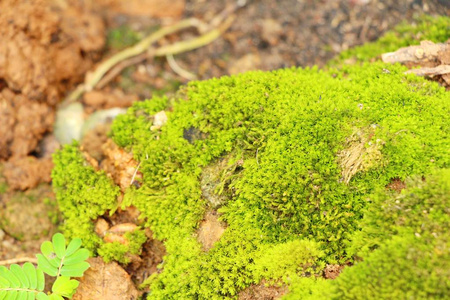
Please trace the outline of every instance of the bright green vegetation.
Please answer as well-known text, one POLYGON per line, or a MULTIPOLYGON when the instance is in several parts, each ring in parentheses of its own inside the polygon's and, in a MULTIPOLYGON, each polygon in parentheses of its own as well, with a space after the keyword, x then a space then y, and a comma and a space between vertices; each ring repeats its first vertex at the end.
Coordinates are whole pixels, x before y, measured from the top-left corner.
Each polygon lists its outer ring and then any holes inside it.
POLYGON ((64 146, 63 151, 57 152, 54 157, 55 166, 52 172, 53 185, 59 207, 65 220, 63 228, 69 238, 78 237, 82 239, 85 247, 93 251, 102 243, 101 239, 94 233, 94 225, 92 221, 98 217, 106 213, 107 210, 113 210, 117 207, 116 198, 119 193, 119 188, 102 172, 96 172, 93 167, 88 164, 76 144, 64 146))
MULTIPOLYGON (((122 207, 135 206, 140 211, 143 224, 152 230, 154 237, 164 242, 167 253, 159 273, 154 273, 146 282, 151 291, 149 299, 234 299, 241 290, 263 279, 272 284, 286 284, 291 289, 287 299, 360 298, 364 299, 401 298, 412 290, 425 298, 448 294, 448 273, 438 265, 441 259, 448 259, 448 210, 443 210, 442 196, 448 193, 450 155, 448 138, 450 105, 446 91, 436 84, 412 75, 404 75, 405 67, 376 62, 327 70, 294 68, 269 72, 253 72, 201 82, 192 82, 171 99, 160 97, 134 104, 125 115, 119 116, 113 124, 111 136, 118 145, 133 153, 143 175, 140 188, 132 187, 125 192, 122 207), (204 251, 195 234, 206 211, 216 209, 228 227, 210 251, 204 251), (336 281, 314 279, 322 274, 325 264, 341 264, 353 262, 336 281), (161 129, 152 129, 153 114, 165 109, 169 119, 161 129), (408 189, 399 194, 386 188, 395 180, 406 181, 408 189), (218 176, 210 176, 213 169, 218 176)), ((108 259, 119 259, 124 251, 120 249, 103 253, 91 226, 80 231, 76 218, 83 218, 85 225, 107 210, 114 210, 118 191, 104 175, 87 166, 75 145, 67 147, 55 156, 54 180, 62 211, 68 220, 65 229, 72 236, 86 235, 90 247, 108 259), (77 207, 93 202, 99 209, 89 216, 77 207)))
POLYGON ((70 277, 81 277, 90 265, 85 261, 89 256, 89 250, 80 247, 83 242, 79 239, 74 239, 66 246, 66 240, 62 234, 58 233, 52 237, 52 242, 48 241, 44 242, 41 246, 41 250, 42 254, 37 254, 38 264, 37 268, 28 262, 21 267, 16 264, 12 264, 8 270, 5 266, 0 266, 0 299, 59 300, 73 297, 80 282, 70 277), (44 272, 48 275, 56 278, 52 286, 52 292, 44 294, 45 282, 44 272))
POLYGON ((53 185, 59 207, 64 218, 64 223, 61 227, 69 238, 77 237, 82 239, 85 247, 94 253, 100 253, 106 261, 115 260, 126 264, 130 260, 125 254, 139 254, 141 245, 146 241, 144 232, 138 229, 129 233, 125 234, 125 239, 130 242, 125 245, 118 242, 106 243, 94 232, 94 220, 108 212, 112 215, 117 208, 117 197, 119 194, 119 187, 114 185, 113 181, 102 171, 97 171, 90 165, 85 160, 76 143, 72 145, 66 145, 62 151, 56 153, 54 157, 55 166, 52 172, 53 185))
POLYGON ((140 254, 142 244, 144 244, 146 240, 145 231, 137 229, 131 232, 124 233, 124 237, 128 243, 127 244, 123 244, 119 242, 103 243, 98 250, 98 254, 103 258, 105 262, 115 261, 126 264, 130 261, 128 254, 140 254))
POLYGON ((144 175, 141 189, 131 189, 125 194, 124 205, 135 204, 158 239, 165 240, 168 254, 162 266, 163 272, 150 280, 151 298, 232 298, 243 288, 263 278, 295 283, 295 274, 319 274, 325 263, 341 263, 353 260, 361 245, 367 245, 365 238, 360 236, 361 222, 369 222, 364 216, 371 195, 384 188, 395 178, 404 180, 413 175, 425 176, 437 168, 447 167, 449 163, 447 116, 449 112, 448 98, 443 89, 420 78, 403 75, 404 67, 374 63, 326 72, 315 69, 290 69, 271 72, 252 72, 237 76, 192 83, 185 88, 174 102, 161 98, 135 104, 125 115, 117 119, 113 126, 113 139, 121 146, 133 151, 144 175), (223 183, 215 190, 229 197, 219 210, 228 227, 218 243, 208 252, 203 252, 193 235, 204 213, 211 205, 202 196, 201 183, 202 169, 218 162, 221 158, 229 160, 221 175, 223 183), (167 106, 171 107, 168 124, 157 131, 150 131, 152 115, 167 106), (290 257, 293 244, 298 254, 290 257))
POLYGON ((438 41, 442 43, 446 41, 450 38, 450 18, 443 16, 435 17, 423 16, 417 19, 415 23, 411 24, 404 22, 400 25, 396 26, 394 30, 388 32, 376 41, 371 43, 367 43, 361 46, 355 47, 340 53, 337 58, 330 61, 328 65, 335 65, 344 63, 348 60, 352 62, 359 62, 368 61, 385 53, 395 51, 402 47, 419 44, 420 41, 427 40, 437 43, 438 41))
POLYGON ((291 293, 284 299, 446 299, 450 293, 450 217, 449 209, 450 205, 450 169, 444 169, 434 172, 423 180, 420 176, 406 182, 408 187, 399 194, 389 191, 380 190, 368 198, 371 203, 365 210, 365 215, 359 226, 361 230, 356 233, 352 245, 364 259, 353 267, 345 269, 341 275, 334 281, 330 281, 306 279, 299 280, 292 286, 291 293))

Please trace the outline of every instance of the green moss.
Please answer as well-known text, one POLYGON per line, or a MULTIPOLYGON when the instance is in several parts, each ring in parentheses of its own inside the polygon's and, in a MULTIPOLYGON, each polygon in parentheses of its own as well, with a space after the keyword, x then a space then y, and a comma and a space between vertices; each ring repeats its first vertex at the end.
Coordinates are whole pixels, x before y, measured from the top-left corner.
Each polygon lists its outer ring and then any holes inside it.
POLYGON ((102 215, 108 210, 113 210, 117 207, 116 198, 119 193, 119 188, 113 184, 112 180, 108 178, 104 172, 96 170, 86 162, 76 143, 72 145, 67 145, 61 150, 55 153, 53 157, 54 164, 54 168, 52 172, 53 188, 61 211, 65 221, 63 225, 65 236, 71 239, 76 238, 81 238, 85 247, 93 252, 103 242, 94 232, 94 225, 93 220, 102 215))
POLYGON ((147 239, 144 230, 133 230, 135 231, 128 232, 123 235, 125 239, 129 243, 124 244, 117 242, 105 243, 100 246, 98 250, 98 254, 103 258, 105 262, 116 261, 121 263, 126 264, 130 262, 129 254, 140 254, 142 245, 147 239))
POLYGON ((357 62, 369 61, 379 56, 384 53, 395 51, 402 47, 419 44, 420 41, 427 40, 434 42, 444 42, 450 38, 450 18, 445 16, 432 17, 430 16, 422 16, 421 18, 417 18, 415 22, 411 24, 404 22, 399 25, 393 30, 388 32, 376 41, 341 52, 338 57, 330 61, 327 65, 334 65, 341 64, 346 61, 357 62))
POLYGON ((450 199, 450 169, 443 169, 426 176, 425 181, 421 178, 416 178, 408 182, 409 188, 403 190, 401 194, 395 195, 389 191, 381 190, 371 197, 371 204, 366 210, 364 217, 360 223, 361 231, 355 234, 353 241, 355 248, 364 250, 357 253, 364 257, 363 261, 350 268, 346 268, 336 280, 324 285, 321 281, 315 282, 304 288, 297 286, 292 289, 288 299, 297 299, 310 290, 311 299, 444 299, 450 294, 450 216, 448 210, 450 199))
MULTIPOLYGON (((159 268, 144 284, 150 287, 150 299, 236 299, 240 290, 264 280, 288 283, 291 292, 286 299, 323 299, 353 297, 385 298, 391 288, 397 296, 409 289, 421 296, 439 296, 443 291, 445 271, 437 266, 441 259, 448 259, 448 219, 443 210, 442 194, 448 192, 437 178, 448 178, 448 174, 436 170, 450 167, 448 135, 450 131, 448 94, 436 84, 412 75, 404 75, 405 67, 377 62, 326 70, 294 68, 269 72, 253 72, 201 82, 192 82, 169 101, 163 97, 136 103, 113 123, 111 136, 118 145, 132 152, 144 177, 140 188, 132 187, 125 192, 122 207, 134 206, 141 212, 142 224, 152 230, 155 238, 163 241, 168 253, 159 268), (203 251, 195 235, 206 209, 217 208, 222 221, 228 225, 224 233, 209 251, 203 251), (344 263, 355 262, 335 282, 316 279, 327 263, 344 263), (385 190, 393 179, 423 178, 427 179, 423 186, 416 179, 409 190, 399 196, 385 190), (152 131, 153 114, 165 109, 168 116, 167 125, 152 131), (414 200, 397 203, 403 197, 414 200)), ((126 262, 126 252, 138 253, 144 236, 132 236, 132 248, 117 243, 105 244, 93 233, 92 220, 109 209, 115 209, 115 200, 118 190, 104 175, 88 166, 75 146, 69 146, 55 156, 54 185, 66 221, 65 229, 73 235, 88 239, 88 245, 106 259, 126 262)), ((432 32, 421 37, 440 40, 449 33, 442 31, 448 19, 425 19, 410 34, 398 27, 402 40, 409 42, 427 27, 432 32)), ((378 54, 400 46, 389 34, 377 46, 378 54)), ((374 54, 371 47, 359 51, 361 61, 374 54)))
POLYGON ((282 297, 282 300, 299 300, 297 299, 306 300, 321 300, 330 299, 329 296, 330 286, 332 285, 332 281, 321 278, 317 278, 311 277, 307 278, 298 276, 291 279, 289 287, 289 293, 282 297))
POLYGON ((344 67, 326 72, 315 69, 289 69, 270 72, 254 72, 202 82, 192 82, 173 103, 160 98, 134 105, 126 115, 117 118, 113 126, 112 137, 119 145, 132 151, 141 165, 140 171, 144 174, 142 187, 126 191, 123 206, 135 205, 157 238, 165 241, 167 253, 161 273, 150 280, 151 299, 209 298, 218 299, 235 298, 239 291, 262 278, 269 279, 278 277, 284 272, 301 274, 305 266, 320 273, 324 264, 352 260, 353 240, 368 203, 367 197, 388 185, 393 178, 404 179, 413 174, 424 175, 434 168, 448 166, 448 99, 443 89, 418 77, 403 75, 405 67, 376 63, 369 65, 344 67), (213 191, 227 195, 219 211, 229 226, 219 242, 207 253, 201 252, 201 246, 193 236, 207 206, 211 205, 202 195, 202 180, 206 170, 215 169, 221 158, 230 159, 229 168, 220 179, 227 184, 213 191), (165 106, 170 107, 167 124, 157 131, 151 131, 152 115, 165 106), (358 157, 353 166, 345 166, 343 159, 345 153, 358 157), (295 258, 286 254, 292 247, 303 255, 295 258), (315 246, 308 252, 304 247, 309 243, 315 246), (355 167, 358 160, 363 162, 361 168, 355 167))
POLYGON ((314 242, 306 240, 294 240, 286 243, 281 243, 263 250, 261 255, 256 259, 254 264, 255 268, 255 277, 257 278, 257 282, 263 279, 282 279, 285 283, 289 283, 292 277, 308 275, 309 276, 317 271, 321 271, 324 266, 318 266, 318 260, 324 254, 318 249, 318 245, 314 242))
POLYGON ((448 211, 450 204, 450 170, 447 169, 439 171, 435 171, 424 179, 420 176, 406 181, 407 188, 399 194, 382 190, 369 197, 370 204, 365 210, 364 216, 359 225, 361 231, 356 231, 352 239, 351 247, 349 247, 349 252, 354 253, 359 256, 365 256, 371 251, 377 248, 394 235, 415 235, 421 237, 421 239, 429 239, 434 240, 433 236, 439 236, 447 234, 450 227, 450 217, 448 211))

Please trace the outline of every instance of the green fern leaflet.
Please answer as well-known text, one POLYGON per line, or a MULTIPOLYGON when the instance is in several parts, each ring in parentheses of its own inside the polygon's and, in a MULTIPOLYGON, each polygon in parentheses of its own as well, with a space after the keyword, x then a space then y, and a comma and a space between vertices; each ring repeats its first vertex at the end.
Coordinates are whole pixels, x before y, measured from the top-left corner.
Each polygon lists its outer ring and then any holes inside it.
POLYGON ((85 261, 89 256, 89 251, 81 247, 81 239, 73 239, 66 248, 65 239, 62 234, 58 233, 52 237, 52 242, 48 241, 44 242, 41 246, 41 250, 42 254, 37 254, 38 262, 38 268, 28 262, 21 267, 16 264, 12 264, 8 270, 5 266, 0 266, 0 300, 63 300, 63 297, 71 298, 75 292, 79 284, 77 280, 71 279, 71 277, 81 277, 90 265, 85 261), (52 287, 52 293, 48 294, 44 293, 45 282, 44 273, 57 278, 52 287))
POLYGON ((39 268, 45 273, 51 276, 57 277, 61 276, 76 277, 81 277, 84 272, 89 268, 89 264, 85 261, 89 256, 89 250, 82 248, 80 250, 81 242, 80 238, 72 240, 66 248, 65 245, 65 239, 63 235, 58 233, 52 237, 52 242, 48 241, 44 242, 41 246, 41 250, 42 254, 37 254, 38 264, 39 268))

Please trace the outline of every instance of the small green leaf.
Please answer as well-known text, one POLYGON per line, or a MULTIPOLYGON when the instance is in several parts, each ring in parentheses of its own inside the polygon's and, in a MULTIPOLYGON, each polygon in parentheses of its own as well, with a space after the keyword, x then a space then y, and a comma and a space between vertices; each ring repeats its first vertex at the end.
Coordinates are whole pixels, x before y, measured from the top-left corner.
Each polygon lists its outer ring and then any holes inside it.
POLYGON ((0 266, 0 278, 4 278, 4 279, 8 280, 9 283, 11 282, 8 279, 9 271, 5 266, 0 266))
POLYGON ((37 285, 37 279, 36 268, 30 262, 26 262, 22 267, 25 274, 28 277, 29 281, 29 286, 27 286, 31 289, 36 289, 37 285))
POLYGON ((84 271, 85 271, 90 267, 89 263, 85 262, 83 262, 79 263, 70 265, 64 265, 61 269, 61 270, 60 274, 64 276, 75 277, 79 277, 83 276, 84 271))
MULTIPOLYGON (((20 287, 20 281, 17 277, 16 275, 15 275, 9 270, 5 267, 4 267, 0 269, 0 275, 1 275, 5 278, 11 283, 10 286, 11 288, 15 288, 20 287)), ((15 299, 14 297, 13 299, 15 299)))
POLYGON ((36 268, 37 282, 37 288, 35 288, 39 291, 43 291, 45 286, 45 278, 44 274, 42 270, 38 268, 37 270, 36 268))
POLYGON ((18 291, 16 290, 10 290, 12 291, 8 291, 4 300, 13 300, 17 299, 17 297, 18 291))
POLYGON ((69 256, 76 252, 80 247, 82 243, 81 239, 77 238, 74 238, 69 244, 66 250, 66 256, 69 256))
POLYGON ((48 300, 50 299, 49 296, 42 292, 40 292, 36 295, 36 299, 39 300, 48 300))
POLYGON ((75 292, 77 287, 78 287, 79 283, 77 280, 71 280, 70 277, 64 276, 60 276, 62 277, 58 277, 52 287, 52 292, 59 295, 66 297, 71 298, 75 292))
POLYGON ((51 259, 47 259, 47 260, 51 266, 52 266, 57 269, 59 269, 61 264, 61 259, 55 256, 55 258, 51 259))
POLYGON ((49 300, 63 300, 65 299, 61 296, 57 294, 51 294, 49 298, 49 300))
POLYGON ((58 258, 62 259, 65 256, 66 252, 65 244, 65 240, 64 236, 60 233, 56 233, 53 237, 52 240, 54 249, 56 254, 58 258))
POLYGON ((53 257, 57 255, 56 254, 53 245, 50 241, 46 241, 41 244, 41 251, 44 255, 46 257, 50 259, 55 258, 53 257))
POLYGON ((79 263, 85 261, 89 256, 89 250, 85 249, 82 248, 75 252, 73 255, 67 256, 65 260, 64 261, 64 265, 69 265, 79 263))
POLYGON ((7 291, 3 290, 0 290, 0 300, 2 300, 6 297, 7 291))
POLYGON ((28 292, 23 290, 19 290, 21 291, 18 291, 18 293, 15 299, 18 300, 27 300, 27 296, 28 292))
POLYGON ((28 292, 28 294, 26 295, 28 295, 26 300, 35 300, 35 292, 28 292))
MULTIPOLYGON (((23 270, 20 266, 16 264, 12 264, 10 267, 10 271, 20 280, 21 286, 23 288, 28 288, 30 287, 30 283, 28 279, 28 278, 23 270)), ((20 297, 20 294, 19 295, 20 297)))
POLYGON ((38 267, 45 273, 51 276, 56 276, 58 272, 58 269, 51 265, 47 259, 42 255, 41 254, 37 254, 36 256, 38 260, 38 267))
POLYGON ((5 278, 1 276, 0 277, 0 288, 9 288, 10 286, 10 282, 5 278))

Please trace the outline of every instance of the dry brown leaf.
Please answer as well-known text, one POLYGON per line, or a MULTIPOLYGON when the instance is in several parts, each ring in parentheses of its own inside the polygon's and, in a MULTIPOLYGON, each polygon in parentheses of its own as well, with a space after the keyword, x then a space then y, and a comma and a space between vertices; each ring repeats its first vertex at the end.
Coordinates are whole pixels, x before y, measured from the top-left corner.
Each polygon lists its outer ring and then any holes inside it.
POLYGON ((138 298, 139 294, 131 279, 129 274, 121 267, 117 263, 113 262, 106 264, 100 257, 87 259, 91 266, 80 280, 80 284, 75 295, 73 296, 72 300, 98 300, 102 299, 115 300, 133 300, 138 298))

